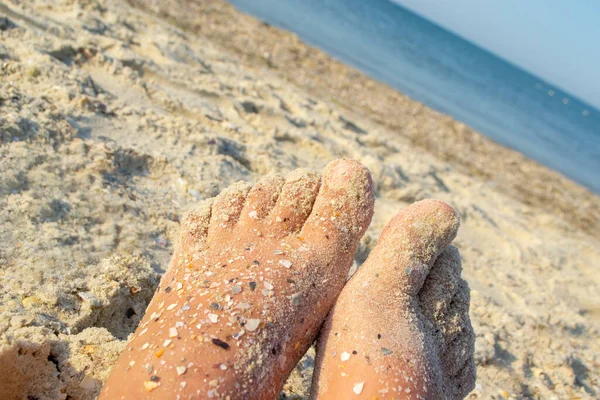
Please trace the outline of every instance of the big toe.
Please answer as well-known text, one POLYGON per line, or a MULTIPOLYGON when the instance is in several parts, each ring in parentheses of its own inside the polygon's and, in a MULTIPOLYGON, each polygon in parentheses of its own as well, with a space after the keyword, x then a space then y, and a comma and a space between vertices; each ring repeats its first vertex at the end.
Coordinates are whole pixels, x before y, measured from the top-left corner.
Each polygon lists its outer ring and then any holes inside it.
POLYGON ((423 200, 406 207, 393 217, 383 231, 376 246, 363 267, 363 279, 368 276, 382 278, 386 281, 395 283, 397 292, 412 297, 416 296, 421 288, 435 260, 456 236, 460 223, 459 217, 455 210, 445 203, 435 200, 423 200))
POLYGON ((333 259, 344 254, 352 256, 360 239, 366 230, 371 221, 374 205, 374 195, 371 175, 367 168, 357 161, 342 159, 331 162, 325 169, 320 190, 310 215, 299 234, 307 243, 322 251, 323 256, 333 259))

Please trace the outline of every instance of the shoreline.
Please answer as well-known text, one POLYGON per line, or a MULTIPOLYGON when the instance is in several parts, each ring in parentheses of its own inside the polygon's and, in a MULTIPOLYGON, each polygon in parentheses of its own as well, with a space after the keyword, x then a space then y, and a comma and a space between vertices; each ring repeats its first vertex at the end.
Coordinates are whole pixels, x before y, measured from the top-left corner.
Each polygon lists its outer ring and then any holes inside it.
POLYGON ((600 232, 600 197, 589 189, 561 174, 527 157, 518 151, 499 144, 464 124, 411 99, 397 90, 329 56, 321 50, 304 43, 293 33, 270 25, 240 11, 224 0, 193 2, 182 0, 174 4, 160 0, 153 3, 154 10, 148 9, 141 0, 128 0, 128 3, 159 15, 187 31, 203 35, 243 59, 245 65, 273 71, 288 81, 322 98, 327 98, 350 113, 359 115, 396 132, 417 146, 483 180, 489 180, 491 185, 521 199, 524 204, 556 213, 588 232, 600 232), (430 125, 437 122, 424 131, 418 127, 430 125))

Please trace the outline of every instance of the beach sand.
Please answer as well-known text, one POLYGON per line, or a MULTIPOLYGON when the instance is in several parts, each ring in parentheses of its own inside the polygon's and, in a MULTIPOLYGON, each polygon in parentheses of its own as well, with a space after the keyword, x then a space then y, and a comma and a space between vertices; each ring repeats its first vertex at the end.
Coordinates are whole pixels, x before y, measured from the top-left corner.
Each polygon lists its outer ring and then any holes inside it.
MULTIPOLYGON (((400 208, 423 198, 437 198, 450 204, 461 214, 462 226, 455 244, 463 255, 463 273, 471 288, 471 316, 476 334, 477 387, 470 398, 598 398, 600 391, 600 202, 596 195, 518 153, 495 144, 463 124, 430 109, 303 44, 298 38, 240 13, 222 1, 120 1, 12 0, 0 2, 0 333, 0 398, 94 399, 129 335, 135 329, 169 260, 184 210, 239 180, 254 181, 268 172, 285 173, 299 167, 321 170, 330 160, 343 156, 359 160, 371 170, 377 194, 375 215, 356 256, 356 267, 365 260, 386 223, 400 208)), ((285 396, 305 398, 309 385, 315 351, 311 349, 287 383, 285 396)))

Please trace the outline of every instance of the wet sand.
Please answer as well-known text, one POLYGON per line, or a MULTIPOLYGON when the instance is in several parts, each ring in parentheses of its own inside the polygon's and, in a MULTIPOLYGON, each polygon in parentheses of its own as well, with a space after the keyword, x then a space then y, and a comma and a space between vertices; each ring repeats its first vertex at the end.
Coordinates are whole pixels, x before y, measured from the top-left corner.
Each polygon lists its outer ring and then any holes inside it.
MULTIPOLYGON (((301 43, 294 35, 272 28, 218 1, 196 3, 156 1, 151 3, 106 1, 97 3, 40 0, 35 2, 0 2, 0 332, 0 383, 10 376, 26 397, 95 399, 128 335, 136 328, 169 260, 184 211, 240 179, 253 182, 269 172, 286 173, 298 167, 320 170, 333 158, 347 157, 359 160, 371 169, 377 194, 375 215, 356 256, 357 266, 366 259, 387 221, 403 206, 425 198, 437 198, 450 204, 461 214, 462 226, 455 244, 463 256, 463 274, 471 288, 471 316, 476 334, 477 387, 472 398, 595 398, 600 392, 600 278, 596 271, 600 254, 600 200, 587 190, 515 152, 495 144, 465 126, 418 103, 301 43)), ((306 396, 315 352, 310 351, 285 386, 287 395, 306 396)), ((3 393, 9 385, 0 385, 0 398, 14 398, 15 392, 3 393)))

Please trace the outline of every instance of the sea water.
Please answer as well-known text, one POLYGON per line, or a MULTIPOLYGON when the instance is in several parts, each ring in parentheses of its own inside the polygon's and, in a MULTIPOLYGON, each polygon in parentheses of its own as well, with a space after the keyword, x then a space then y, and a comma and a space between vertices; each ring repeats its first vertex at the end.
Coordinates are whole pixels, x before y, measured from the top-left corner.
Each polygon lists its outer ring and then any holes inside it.
POLYGON ((343 62, 353 66, 375 79, 386 83, 412 98, 467 124, 496 142, 512 148, 565 175, 600 194, 600 112, 589 105, 515 66, 388 0, 230 0, 237 8, 271 24, 296 33, 304 41, 323 50, 343 62))

